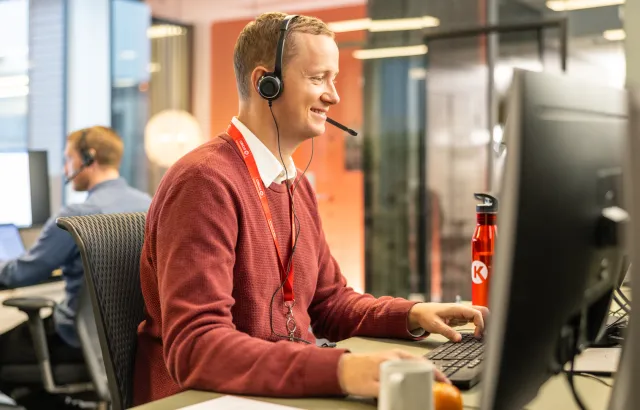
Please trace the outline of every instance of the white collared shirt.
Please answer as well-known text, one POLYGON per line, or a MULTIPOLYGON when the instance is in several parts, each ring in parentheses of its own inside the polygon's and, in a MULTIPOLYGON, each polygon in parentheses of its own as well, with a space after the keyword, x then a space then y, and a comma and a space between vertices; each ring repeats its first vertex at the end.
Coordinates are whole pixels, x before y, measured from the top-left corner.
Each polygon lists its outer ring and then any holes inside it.
POLYGON ((296 174, 296 168, 294 163, 292 157, 284 158, 287 169, 287 175, 281 163, 256 135, 251 131, 239 120, 234 116, 231 121, 242 135, 246 141, 253 155, 261 178, 264 184, 267 188, 273 183, 282 183, 288 175, 289 180, 295 178, 296 174))

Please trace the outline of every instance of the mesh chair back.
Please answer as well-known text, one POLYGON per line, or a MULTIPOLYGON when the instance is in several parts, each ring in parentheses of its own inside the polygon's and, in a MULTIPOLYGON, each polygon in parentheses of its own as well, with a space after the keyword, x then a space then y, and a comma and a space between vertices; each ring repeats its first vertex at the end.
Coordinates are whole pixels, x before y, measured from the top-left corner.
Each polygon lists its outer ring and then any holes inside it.
POLYGON ((131 407, 133 399, 133 373, 137 340, 137 328, 144 318, 144 304, 140 286, 139 271, 141 250, 143 245, 146 217, 146 213, 121 213, 57 218, 57 225, 70 232, 79 248, 82 257, 88 292, 93 306, 99 339, 108 380, 112 409, 117 410, 131 407))
POLYGON ((95 388, 97 394, 101 401, 109 403, 112 401, 109 390, 108 380, 98 334, 95 317, 86 282, 81 288, 76 316, 76 328, 83 352, 84 358, 95 388))

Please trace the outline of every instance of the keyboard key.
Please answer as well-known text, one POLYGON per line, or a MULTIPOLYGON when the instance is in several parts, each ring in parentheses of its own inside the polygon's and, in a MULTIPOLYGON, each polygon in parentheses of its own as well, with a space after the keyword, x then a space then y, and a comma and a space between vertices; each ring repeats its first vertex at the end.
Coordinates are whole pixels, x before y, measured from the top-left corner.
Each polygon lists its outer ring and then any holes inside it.
POLYGON ((444 372, 445 376, 449 377, 451 376, 461 368, 450 368, 445 371, 444 372))
POLYGON ((446 342, 430 352, 425 356, 431 360, 437 368, 441 370, 452 382, 455 385, 462 389, 468 389, 478 382, 482 371, 482 362, 484 355, 484 344, 483 340, 476 339, 473 334, 465 333, 461 341, 456 343, 452 342, 446 342))

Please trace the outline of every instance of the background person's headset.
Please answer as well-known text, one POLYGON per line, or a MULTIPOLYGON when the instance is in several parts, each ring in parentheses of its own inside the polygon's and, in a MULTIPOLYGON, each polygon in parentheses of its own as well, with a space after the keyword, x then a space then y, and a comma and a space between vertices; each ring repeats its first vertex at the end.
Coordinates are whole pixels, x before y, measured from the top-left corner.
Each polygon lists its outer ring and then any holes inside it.
POLYGON ((95 156, 91 153, 89 148, 87 145, 86 137, 89 132, 89 129, 84 129, 82 133, 76 144, 76 148, 80 155, 82 163, 80 167, 75 171, 66 179, 65 184, 67 184, 79 175, 83 170, 91 165, 95 162, 95 156))

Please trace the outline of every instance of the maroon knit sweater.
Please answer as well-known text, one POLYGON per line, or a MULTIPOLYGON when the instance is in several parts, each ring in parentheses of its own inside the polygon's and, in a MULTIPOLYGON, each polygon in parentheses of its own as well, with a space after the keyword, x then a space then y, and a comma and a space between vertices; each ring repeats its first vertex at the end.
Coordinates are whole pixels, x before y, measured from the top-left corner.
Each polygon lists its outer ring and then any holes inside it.
MULTIPOLYGON (((280 281, 275 246, 246 166, 230 137, 224 133, 183 157, 165 174, 149 209, 141 261, 141 283, 147 316, 139 327, 134 387, 136 405, 159 399, 187 389, 209 390, 223 393, 286 397, 343 395, 337 377, 338 360, 345 350, 325 348, 282 340, 271 333, 269 318, 270 300, 280 281)), ((313 343, 316 336, 336 341, 355 336, 387 337, 413 339, 407 328, 407 314, 414 302, 389 297, 379 298, 360 294, 348 287, 338 265, 331 254, 322 229, 314 191, 306 179, 302 179, 295 194, 296 213, 299 221, 300 233, 294 257, 297 336, 313 343), (314 334, 307 331, 311 324, 314 334)), ((273 183, 266 191, 281 251, 289 258, 291 239, 288 198, 285 186, 273 183)), ((286 333, 282 296, 277 296, 273 308, 274 330, 282 335, 286 333)))

